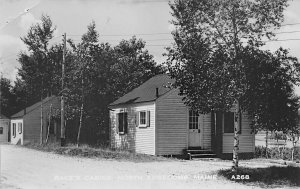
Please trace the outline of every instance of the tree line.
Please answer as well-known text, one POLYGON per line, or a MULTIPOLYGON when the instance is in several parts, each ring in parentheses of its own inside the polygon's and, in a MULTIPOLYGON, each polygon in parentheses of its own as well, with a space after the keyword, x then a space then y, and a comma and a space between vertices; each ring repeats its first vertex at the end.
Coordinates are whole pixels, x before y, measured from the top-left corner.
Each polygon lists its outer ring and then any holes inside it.
MULTIPOLYGON (((109 115, 108 106, 113 101, 127 93, 147 80, 155 75, 164 73, 166 69, 162 65, 158 65, 154 60, 154 58, 145 47, 145 41, 138 39, 134 36, 128 40, 121 40, 115 47, 108 43, 100 43, 99 39, 101 36, 96 29, 94 21, 88 25, 87 30, 81 37, 80 42, 76 43, 70 37, 67 41, 65 68, 65 86, 63 91, 61 86, 63 47, 63 43, 50 44, 56 29, 50 17, 46 15, 42 15, 40 23, 32 25, 25 36, 21 38, 27 48, 27 52, 19 52, 18 59, 20 66, 16 80, 12 87, 9 80, 5 78, 1 79, 1 109, 3 114, 9 116, 49 96, 55 95, 58 96, 64 94, 66 102, 67 137, 69 141, 74 142, 78 139, 78 129, 80 124, 82 124, 83 136, 83 140, 88 143, 93 144, 107 142, 108 136, 109 115)), ((61 116, 58 114, 53 116, 61 116)))

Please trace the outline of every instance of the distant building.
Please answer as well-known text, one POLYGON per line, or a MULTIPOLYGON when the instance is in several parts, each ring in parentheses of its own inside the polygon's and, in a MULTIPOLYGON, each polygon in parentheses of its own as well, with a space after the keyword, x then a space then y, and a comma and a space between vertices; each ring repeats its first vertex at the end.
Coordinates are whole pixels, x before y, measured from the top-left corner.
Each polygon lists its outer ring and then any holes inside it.
MULTIPOLYGON (((234 123, 234 107, 229 112, 221 113, 211 113, 204 115, 190 110, 184 103, 178 89, 170 87, 174 80, 165 74, 155 76, 114 102, 110 104, 110 138, 111 148, 118 149, 126 149, 134 152, 155 155, 179 155, 189 150, 193 153, 193 149, 208 151, 215 154, 221 158, 232 158, 233 147, 234 123)), ((251 122, 246 113, 242 113, 239 152, 239 157, 244 158, 253 157, 255 149, 255 136, 250 127, 251 122)))
POLYGON ((60 109, 60 98, 53 96, 43 99, 42 101, 38 102, 11 116, 11 144, 19 144, 23 145, 23 144, 28 142, 37 143, 41 143, 41 133, 43 142, 46 140, 48 131, 49 129, 49 140, 54 141, 58 140, 60 137, 60 121, 50 116, 50 111, 53 116, 55 112, 60 109), (41 115, 41 106, 43 103, 43 110, 41 115), (41 122, 43 126, 41 128, 41 122), (49 120, 49 116, 51 117, 49 120), (42 115, 42 120, 41 118, 42 115))
POLYGON ((0 143, 5 143, 9 141, 9 129, 10 119, 7 117, 1 114, 0 115, 0 143))

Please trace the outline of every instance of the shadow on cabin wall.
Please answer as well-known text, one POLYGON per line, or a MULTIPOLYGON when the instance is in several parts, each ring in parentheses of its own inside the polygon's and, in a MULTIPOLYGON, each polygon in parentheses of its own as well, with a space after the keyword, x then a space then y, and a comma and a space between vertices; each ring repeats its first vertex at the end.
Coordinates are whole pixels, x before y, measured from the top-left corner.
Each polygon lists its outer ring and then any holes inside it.
POLYGON ((111 119, 110 126, 111 126, 110 133, 111 140, 110 138, 111 145, 111 149, 118 150, 124 150, 132 152, 135 152, 136 150, 136 111, 132 108, 123 108, 124 112, 127 112, 127 118, 128 124, 127 133, 123 134, 119 133, 117 127, 117 121, 116 114, 111 115, 111 119))

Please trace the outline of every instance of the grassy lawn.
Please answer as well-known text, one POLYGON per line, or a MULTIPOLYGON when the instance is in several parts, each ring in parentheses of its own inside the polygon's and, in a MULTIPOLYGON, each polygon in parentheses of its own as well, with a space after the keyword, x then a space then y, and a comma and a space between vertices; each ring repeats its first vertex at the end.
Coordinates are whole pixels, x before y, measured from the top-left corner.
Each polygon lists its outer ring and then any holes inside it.
POLYGON ((123 161, 142 162, 162 161, 166 161, 166 160, 170 161, 170 158, 167 158, 154 156, 143 154, 134 153, 126 151, 117 150, 113 150, 106 148, 99 148, 91 147, 87 145, 83 145, 78 147, 77 146, 73 144, 69 144, 65 147, 61 147, 59 143, 53 143, 40 145, 40 144, 39 144, 30 143, 23 146, 25 147, 41 151, 50 152, 54 153, 68 156, 81 157, 94 158, 107 159, 111 159, 123 161))
POLYGON ((275 187, 300 186, 300 167, 294 166, 269 166, 271 167, 260 168, 256 168, 240 167, 237 173, 233 173, 232 174, 231 169, 222 169, 218 171, 218 175, 223 177, 234 182, 240 182, 246 185, 254 186, 259 187, 266 188, 275 187))

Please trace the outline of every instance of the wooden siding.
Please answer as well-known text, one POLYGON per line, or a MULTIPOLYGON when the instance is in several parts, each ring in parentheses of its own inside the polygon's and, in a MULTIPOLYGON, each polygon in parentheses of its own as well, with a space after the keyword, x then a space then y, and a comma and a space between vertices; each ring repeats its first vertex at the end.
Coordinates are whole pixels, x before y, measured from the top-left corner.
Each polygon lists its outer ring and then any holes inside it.
MULTIPOLYGON (((41 122, 41 108, 39 107, 32 111, 27 114, 23 116, 24 132, 24 141, 25 143, 29 142, 40 143, 41 122)), ((59 98, 52 98, 54 99, 48 101, 43 104, 43 142, 45 142, 47 133, 47 126, 48 117, 50 109, 50 105, 52 104, 52 112, 56 109, 60 109, 60 102, 59 98)))
POLYGON ((206 114, 201 116, 203 116, 203 125, 204 123, 203 130, 204 128, 203 133, 204 131, 203 138, 203 148, 209 150, 211 150, 211 114, 206 114))
POLYGON ((0 144, 1 142, 3 143, 8 142, 8 136, 10 124, 10 120, 8 119, 1 119, 0 122, 0 127, 4 128, 3 129, 3 133, 1 134, 0 135, 0 144))
POLYGON ((111 148, 118 149, 123 149, 146 154, 155 155, 155 102, 149 102, 145 103, 140 103, 128 105, 119 106, 110 111, 110 134, 111 148), (128 120, 128 131, 126 134, 122 134, 118 133, 117 124, 117 114, 121 112, 127 112, 128 120), (138 123, 136 114, 141 111, 150 111, 150 127, 140 127, 136 124, 138 123))
MULTIPOLYGON (((178 95, 178 89, 174 89, 156 101, 157 116, 156 120, 157 127, 156 136, 157 148, 156 155, 182 154, 183 150, 188 148, 188 107, 184 103, 181 96, 178 95)), ((202 148, 210 150, 211 148, 211 117, 210 113, 205 115, 200 115, 199 121, 203 126, 203 137, 202 139, 203 144, 202 148)))
MULTIPOLYGON (((247 113, 243 113, 242 116, 242 132, 239 136, 239 152, 254 152, 255 146, 254 137, 255 137, 254 133, 250 132, 252 131, 250 127, 251 121, 251 119, 249 118, 247 113)), ((233 152, 233 148, 234 140, 233 138, 234 134, 228 133, 223 133, 223 153, 231 153, 233 152)), ((235 110, 230 110, 233 111, 235 110)))
POLYGON ((178 89, 174 89, 169 92, 160 98, 156 102, 156 112, 157 110, 156 119, 156 130, 157 128, 156 135, 157 135, 156 139, 157 145, 156 154, 159 155, 178 154, 182 154, 183 150, 187 148, 188 142, 188 110, 186 106, 182 101, 182 97, 178 95, 178 89))

